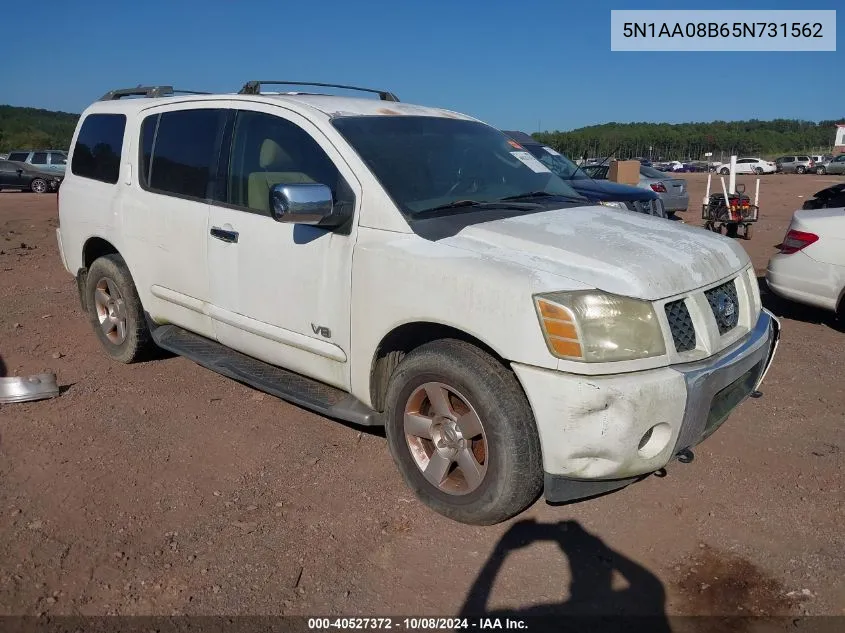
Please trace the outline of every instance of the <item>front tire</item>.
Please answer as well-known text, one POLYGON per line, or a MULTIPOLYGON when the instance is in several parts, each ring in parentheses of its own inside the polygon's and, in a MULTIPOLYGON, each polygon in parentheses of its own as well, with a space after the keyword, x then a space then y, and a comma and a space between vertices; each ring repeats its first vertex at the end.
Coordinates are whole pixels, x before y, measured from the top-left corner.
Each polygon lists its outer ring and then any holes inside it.
POLYGON ((796 167, 796 173, 799 174, 803 174, 806 172, 806 168, 803 166, 800 166, 796 167))
POLYGON ((147 325, 140 299, 130 273, 122 257, 116 253, 97 258, 88 270, 86 282, 86 304, 90 321, 101 344, 108 355, 113 359, 123 363, 131 363, 146 357, 155 347, 147 325))
POLYGON ((723 168, 718 172, 722 175, 728 175, 730 172, 729 168, 723 168))
POLYGON ((30 186, 31 192, 41 194, 47 192, 48 188, 47 182, 43 179, 37 178, 31 182, 30 186))
POLYGON ((471 344, 456 340, 442 340, 424 345, 406 355, 391 376, 385 400, 385 427, 391 454, 407 484, 421 501, 440 514, 466 524, 493 525, 519 514, 537 499, 543 488, 543 470, 539 438, 531 408, 515 376, 492 357, 471 344))
POLYGON ((819 175, 826 175, 826 170, 824 166, 821 166, 816 168, 816 174, 819 175))

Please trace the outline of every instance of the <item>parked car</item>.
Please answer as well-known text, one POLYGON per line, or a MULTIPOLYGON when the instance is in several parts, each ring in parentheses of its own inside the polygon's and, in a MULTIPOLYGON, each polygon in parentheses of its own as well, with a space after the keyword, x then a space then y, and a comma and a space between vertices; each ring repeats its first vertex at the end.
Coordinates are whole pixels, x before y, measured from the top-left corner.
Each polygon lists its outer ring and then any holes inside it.
MULTIPOLYGON (((738 158, 736 162, 736 174, 749 174, 753 173, 758 175, 776 173, 777 169, 776 163, 757 158, 738 158)), ((718 167, 718 173, 724 175, 730 174, 730 164, 723 164, 718 167)))
POLYGON ((805 201, 802 208, 805 209, 811 209, 834 208, 845 207, 845 183, 831 186, 815 193, 812 198, 805 201))
POLYGON ((825 170, 827 174, 845 174, 845 153, 840 154, 834 158, 825 166, 825 170))
POLYGON ((827 169, 834 156, 814 156, 810 158, 812 158, 814 162, 815 166, 814 170, 816 174, 820 175, 824 175, 827 173, 827 169))
POLYGON ((845 237, 845 208, 829 208, 818 210, 799 210, 794 213, 791 223, 780 247, 780 252, 770 259, 766 275, 767 284, 776 295, 805 304, 836 312, 841 317, 845 317, 845 237))
MULTIPOLYGON (((673 177, 668 173, 659 171, 654 168, 641 165, 638 187, 654 191, 660 198, 667 215, 671 218, 677 211, 686 211, 689 203, 689 195, 685 180, 673 177)), ((608 164, 598 166, 587 166, 582 169, 592 178, 599 180, 604 180, 608 179, 609 168, 608 164)))
POLYGON ((16 150, 9 153, 9 160, 26 163, 42 171, 61 174, 65 173, 67 161, 67 153, 59 150, 16 150))
POLYGON ((24 163, 0 159, 0 190, 8 190, 13 189, 43 193, 54 192, 58 190, 62 179, 59 175, 42 171, 24 163))
POLYGON ((380 99, 261 92, 265 82, 248 82, 239 93, 167 97, 168 90, 141 87, 111 92, 84 110, 73 135, 69 170, 59 192, 58 248, 64 267, 75 277, 83 309, 106 355, 119 362, 133 362, 159 346, 244 383, 332 417, 361 425, 384 426, 389 449, 408 486, 430 507, 452 519, 473 524, 495 524, 521 512, 543 494, 551 501, 569 501, 621 488, 658 470, 708 437, 761 383, 774 355, 780 325, 761 305, 753 264, 739 243, 701 229, 587 203, 570 186, 503 133, 465 114, 399 102, 393 94, 379 90, 380 99))
POLYGON ((0 153, 0 160, 4 160, 8 159, 8 154, 4 153, 0 153))
POLYGON ((776 161, 776 168, 778 172, 787 173, 793 173, 802 174, 815 171, 815 163, 813 159, 806 155, 790 155, 779 157, 776 161))
POLYGON ((665 218, 667 215, 657 194, 640 188, 611 182, 594 180, 568 158, 550 147, 542 144, 526 133, 517 131, 504 131, 510 138, 536 158, 558 176, 567 182, 573 189, 591 202, 665 218))
POLYGON ((824 155, 811 155, 810 158, 817 164, 815 165, 829 163, 834 157, 833 155, 828 154, 824 155))

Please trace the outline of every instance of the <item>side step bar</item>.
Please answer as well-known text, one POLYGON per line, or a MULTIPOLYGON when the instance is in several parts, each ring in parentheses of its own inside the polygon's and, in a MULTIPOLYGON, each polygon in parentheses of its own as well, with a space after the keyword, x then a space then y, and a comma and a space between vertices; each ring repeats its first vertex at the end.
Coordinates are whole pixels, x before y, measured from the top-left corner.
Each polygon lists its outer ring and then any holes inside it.
POLYGON ((326 416, 365 426, 382 426, 381 416, 349 393, 295 373, 290 372, 240 353, 215 342, 173 325, 163 325, 152 328, 153 339, 159 347, 189 359, 204 367, 257 389, 326 416))

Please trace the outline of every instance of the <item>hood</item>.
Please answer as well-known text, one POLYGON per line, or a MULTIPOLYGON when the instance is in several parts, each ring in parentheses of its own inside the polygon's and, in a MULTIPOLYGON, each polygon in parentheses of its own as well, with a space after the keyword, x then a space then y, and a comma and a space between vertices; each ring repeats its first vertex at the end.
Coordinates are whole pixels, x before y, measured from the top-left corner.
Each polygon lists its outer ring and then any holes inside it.
POLYGON ((599 181, 591 179, 574 179, 565 181, 574 189, 582 195, 591 199, 605 201, 625 201, 650 200, 658 198, 657 194, 648 190, 632 186, 606 181, 599 181))
POLYGON ((649 300, 657 300, 689 291, 725 278, 743 269, 750 261, 743 248, 732 240, 703 229, 637 213, 596 206, 588 206, 525 214, 464 226, 456 233, 439 241, 450 246, 522 265, 528 268, 553 274, 615 294, 649 300))

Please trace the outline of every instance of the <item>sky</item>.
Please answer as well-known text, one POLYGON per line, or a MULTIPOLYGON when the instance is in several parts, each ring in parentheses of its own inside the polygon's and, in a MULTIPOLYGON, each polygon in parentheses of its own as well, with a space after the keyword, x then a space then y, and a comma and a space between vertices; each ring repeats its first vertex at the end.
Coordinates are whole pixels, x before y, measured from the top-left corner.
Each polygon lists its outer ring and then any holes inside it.
POLYGON ((819 0, 797 4, 783 0, 706 1, 496 0, 317 1, 253 0, 144 0, 136 2, 44 0, 34 20, 27 3, 13 3, 3 11, 3 19, 15 27, 4 32, 3 43, 8 63, 0 67, 0 104, 79 112, 110 89, 150 84, 205 91, 236 92, 248 79, 310 81, 356 85, 393 91, 403 101, 462 111, 503 129, 564 130, 608 122, 665 122, 789 118, 810 120, 845 119, 845 36, 839 35, 836 52, 659 52, 611 52, 610 47, 610 9, 837 9, 837 31, 845 34, 845 4, 840 0, 819 0))

